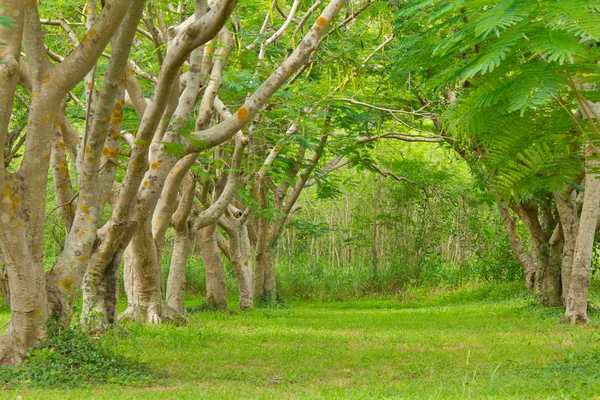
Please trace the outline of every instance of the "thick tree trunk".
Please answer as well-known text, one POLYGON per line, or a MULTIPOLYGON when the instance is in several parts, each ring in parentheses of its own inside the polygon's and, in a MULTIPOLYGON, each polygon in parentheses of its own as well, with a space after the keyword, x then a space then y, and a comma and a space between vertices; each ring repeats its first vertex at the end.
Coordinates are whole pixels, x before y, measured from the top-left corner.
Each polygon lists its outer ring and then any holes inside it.
MULTIPOLYGON (((7 274, 11 308, 11 321, 6 332, 0 339, 0 364, 11 364, 23 360, 29 347, 33 346, 43 337, 47 319, 47 305, 45 273, 41 257, 37 257, 42 250, 33 252, 30 239, 40 236, 39 226, 32 223, 33 227, 25 226, 20 212, 23 206, 23 193, 14 193, 14 187, 22 188, 21 182, 15 182, 4 168, 4 150, 0 154, 0 184, 3 188, 3 199, 0 205, 1 218, 0 225, 0 244, 7 274)), ((0 40, 3 44, 0 59, 0 148, 4 149, 7 137, 8 128, 11 117, 15 89, 18 77, 20 52, 24 26, 25 2, 17 0, 0 0, 4 15, 14 17, 14 26, 10 27, 0 26, 0 40)), ((31 210, 29 217, 37 222, 36 218, 44 213, 38 202, 31 210)), ((33 132, 34 116, 33 108, 28 135, 33 132)), ((38 159, 39 168, 43 168, 43 164, 38 159)), ((20 174, 19 179, 24 179, 20 174)))
POLYGON ((119 320, 135 320, 147 323, 157 324, 180 317, 176 310, 167 305, 164 299, 164 286, 161 268, 151 230, 151 220, 147 219, 134 236, 125 252, 125 263, 126 291, 128 299, 128 308, 119 316, 119 320))
POLYGON ((587 314, 589 285, 591 277, 591 265, 595 233, 600 201, 600 175, 596 171, 600 166, 600 162, 594 152, 590 151, 586 159, 585 193, 575 248, 573 265, 567 298, 565 315, 562 320, 571 324, 586 323, 590 320, 587 314))
POLYGON ((227 299, 227 292, 225 272, 223 266, 217 242, 216 235, 217 224, 215 223, 199 230, 198 240, 201 253, 204 262, 206 274, 206 295, 207 303, 211 306, 223 310, 228 310, 227 299))

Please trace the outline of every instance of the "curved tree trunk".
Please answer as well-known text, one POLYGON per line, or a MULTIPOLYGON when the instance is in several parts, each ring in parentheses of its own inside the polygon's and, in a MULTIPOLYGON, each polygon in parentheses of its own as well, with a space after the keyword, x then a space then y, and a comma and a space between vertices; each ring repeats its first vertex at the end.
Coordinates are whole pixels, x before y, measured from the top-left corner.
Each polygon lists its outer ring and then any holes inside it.
POLYGON ((533 291, 535 287, 535 271, 536 267, 534 258, 530 254, 525 251, 516 230, 516 218, 510 215, 508 208, 503 200, 499 199, 497 203, 504 224, 506 229, 513 254, 521 266, 525 277, 526 290, 533 291))

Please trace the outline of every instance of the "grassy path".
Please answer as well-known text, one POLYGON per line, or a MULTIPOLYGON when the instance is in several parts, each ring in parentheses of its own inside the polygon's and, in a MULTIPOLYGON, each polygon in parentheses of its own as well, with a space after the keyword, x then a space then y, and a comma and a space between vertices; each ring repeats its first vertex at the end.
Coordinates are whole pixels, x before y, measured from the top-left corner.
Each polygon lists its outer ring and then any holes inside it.
POLYGON ((474 291, 440 297, 429 301, 403 303, 396 301, 368 300, 332 303, 297 303, 286 309, 260 310, 243 314, 200 313, 191 316, 189 325, 181 326, 129 327, 130 335, 117 338, 113 344, 120 352, 151 365, 167 375, 151 387, 105 386, 82 390, 55 390, 27 389, 0 392, 0 396, 15 398, 19 393, 25 399, 54 398, 135 399, 158 398, 209 398, 220 399, 261 398, 595 398, 600 395, 600 331, 597 324, 584 328, 556 324, 561 311, 536 308, 529 297, 474 291))

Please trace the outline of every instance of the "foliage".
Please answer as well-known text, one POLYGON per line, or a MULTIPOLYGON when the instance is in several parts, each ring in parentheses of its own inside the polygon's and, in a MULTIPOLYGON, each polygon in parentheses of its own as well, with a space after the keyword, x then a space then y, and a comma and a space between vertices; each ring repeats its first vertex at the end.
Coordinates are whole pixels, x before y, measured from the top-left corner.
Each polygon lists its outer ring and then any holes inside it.
POLYGON ((82 387, 108 384, 129 385, 137 386, 146 385, 154 381, 157 375, 152 368, 145 364, 133 361, 115 352, 113 341, 118 337, 108 335, 100 339, 92 338, 77 326, 60 330, 51 322, 48 329, 48 338, 30 350, 26 360, 22 363, 12 366, 5 366, 0 368, 0 381, 9 387, 42 387, 46 388, 65 387, 82 387))
MULTIPOLYGON (((457 100, 451 104, 439 102, 445 128, 457 140, 462 151, 468 154, 474 172, 481 175, 487 187, 508 198, 522 199, 542 190, 561 190, 565 182, 574 181, 580 172, 582 142, 593 132, 586 123, 574 123, 574 113, 580 101, 573 82, 596 82, 598 78, 598 49, 595 45, 600 34, 600 16, 597 2, 582 3, 574 0, 546 0, 533 2, 524 0, 505 0, 489 2, 435 1, 415 1, 397 12, 397 26, 403 36, 397 49, 400 59, 395 75, 398 80, 410 73, 426 96, 433 98, 448 90, 457 94, 457 100)), ((597 94, 595 90, 581 92, 583 97, 593 101, 597 94)))

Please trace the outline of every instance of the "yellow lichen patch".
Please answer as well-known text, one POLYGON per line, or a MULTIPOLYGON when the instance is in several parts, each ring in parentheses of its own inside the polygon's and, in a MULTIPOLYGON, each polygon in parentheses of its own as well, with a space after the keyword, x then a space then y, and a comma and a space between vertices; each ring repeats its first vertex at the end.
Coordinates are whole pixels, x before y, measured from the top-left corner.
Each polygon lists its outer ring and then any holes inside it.
POLYGON ((115 147, 115 148, 110 149, 110 156, 113 157, 118 157, 119 153, 119 149, 115 147))
POLYGON ((64 174, 66 174, 68 172, 68 168, 64 165, 63 164, 60 168, 59 166, 59 173, 64 174))
POLYGON ((110 155, 110 150, 106 147, 105 146, 102 150, 102 156, 106 157, 110 155))
POLYGON ((158 161, 151 163, 151 168, 154 169, 158 169, 162 164, 162 162, 158 161))
POLYGON ((17 229, 21 228, 21 224, 20 221, 16 221, 16 224, 15 225, 17 229))
POLYGON ((112 129, 110 135, 115 138, 120 138, 120 135, 116 129, 112 129))
POLYGON ((33 98, 37 97, 36 96, 36 92, 32 91, 31 96, 33 98))
POLYGON ((121 124, 122 120, 122 116, 120 115, 115 115, 111 120, 111 124, 114 126, 119 126, 121 124))
POLYGON ((59 142, 58 145, 61 150, 65 150, 65 146, 64 142, 59 142))
POLYGON ((86 262, 88 258, 87 256, 81 255, 78 257, 78 261, 82 263, 86 262))
POLYGON ((97 32, 95 28, 91 28, 89 32, 89 33, 90 38, 94 38, 92 37, 96 36, 97 32))
POLYGON ((322 27, 324 27, 327 23, 328 22, 326 18, 322 16, 317 19, 316 24, 322 27))
POLYGON ((44 160, 49 161, 50 159, 50 154, 47 154, 44 156, 44 160))
POLYGON ((249 111, 247 108, 243 107, 241 107, 237 112, 237 118, 241 121, 247 121, 249 117, 249 111))
POLYGON ((286 75, 289 76, 292 74, 292 70, 288 68, 287 70, 286 68, 286 75))
POLYGON ((85 150, 86 154, 90 154, 91 152, 91 147, 88 145, 86 145, 85 150))
POLYGON ((33 125, 33 121, 31 119, 28 121, 28 125, 32 126, 33 125))
POLYGON ((91 91, 92 85, 91 81, 86 83, 86 87, 88 91, 91 91))
POLYGON ((149 182, 150 181, 146 180, 143 182, 143 186, 145 187, 149 186, 149 182))
POLYGON ((46 73, 43 77, 42 82, 45 84, 49 83, 51 79, 51 77, 50 73, 46 73))
POLYGON ((85 205, 82 205, 81 210, 82 212, 87 213, 89 212, 89 207, 85 205))
POLYGON ((70 278, 67 278, 61 281, 61 285, 64 291, 70 291, 74 285, 74 281, 70 278))

